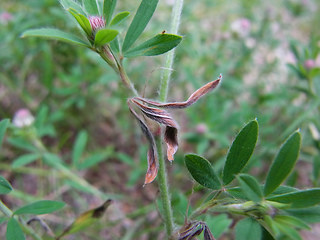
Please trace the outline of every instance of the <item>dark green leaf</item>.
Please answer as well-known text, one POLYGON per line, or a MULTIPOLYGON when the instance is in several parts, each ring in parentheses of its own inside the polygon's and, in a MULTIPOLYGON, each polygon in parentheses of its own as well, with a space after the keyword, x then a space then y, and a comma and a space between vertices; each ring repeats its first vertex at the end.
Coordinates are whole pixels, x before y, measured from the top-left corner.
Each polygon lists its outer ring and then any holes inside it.
POLYGON ((302 229, 311 229, 309 225, 303 221, 295 217, 286 215, 276 215, 274 218, 275 221, 281 223, 294 227, 296 227, 302 229))
POLYGON ((291 215, 296 217, 308 223, 315 223, 320 222, 320 207, 319 205, 317 206, 307 208, 295 209, 285 209, 285 211, 291 215))
POLYGON ((280 230, 281 233, 288 237, 289 237, 290 240, 302 240, 301 236, 299 234, 295 229, 290 227, 286 224, 281 222, 275 221, 274 222, 275 227, 280 230))
POLYGON ((12 191, 12 187, 10 183, 4 178, 1 175, 0 178, 0 194, 7 194, 11 192, 12 191))
POLYGON ((255 148, 258 136, 258 123, 255 119, 246 125, 239 133, 236 137, 231 146, 228 153, 225 165, 223 171, 223 181, 225 185, 229 184, 234 178, 236 174, 240 173, 245 166, 249 160, 255 148))
POLYGON ((130 25, 125 37, 122 48, 122 51, 125 52, 129 49, 141 34, 144 30, 151 18, 155 10, 159 0, 142 0, 142 1, 137 11, 131 24, 130 25))
POLYGON ((108 25, 110 22, 116 5, 117 1, 118 0, 104 0, 103 9, 103 15, 106 21, 106 25, 108 25))
POLYGON ((261 240, 275 240, 273 236, 267 231, 269 230, 267 230, 263 227, 261 226, 262 235, 261 240))
POLYGON ((123 21, 125 19, 130 15, 130 12, 126 11, 122 12, 121 12, 116 15, 112 20, 110 24, 110 26, 116 25, 123 21))
POLYGON ((223 233, 228 231, 229 228, 230 230, 230 226, 232 223, 232 219, 229 218, 227 214, 222 214, 216 215, 215 216, 209 215, 206 216, 206 220, 205 221, 209 227, 212 231, 213 235, 217 238, 215 239, 220 239, 220 237, 223 233))
POLYGON ((268 197, 267 200, 278 202, 286 204, 291 204, 291 208, 305 208, 313 206, 320 203, 320 189, 310 189, 308 190, 303 190, 291 193, 290 193, 279 195, 268 197))
POLYGON ((237 178, 240 184, 241 188, 243 192, 248 198, 249 199, 255 202, 259 202, 262 200, 263 196, 263 194, 260 186, 257 180, 252 176, 245 174, 241 174, 237 176, 237 178))
POLYGON ((5 133, 10 121, 8 120, 10 119, 3 119, 2 121, 1 119, 0 126, 0 147, 1 147, 5 133))
POLYGON ((236 234, 236 240, 256 240, 261 238, 261 228, 259 223, 254 220, 250 218, 245 218, 238 222, 235 228, 236 234))
POLYGON ((177 35, 171 34, 159 34, 154 37, 150 39, 138 46, 131 49, 124 54, 125 57, 147 56, 153 56, 162 54, 172 49, 178 45, 181 41, 182 37, 177 35))
POLYGON ((185 156, 185 162, 188 169, 192 176, 197 182, 205 187, 216 190, 221 188, 221 184, 219 179, 215 173, 210 163, 205 159, 197 155, 193 154, 189 154, 185 156))
POLYGON ((92 29, 89 21, 84 15, 80 14, 76 11, 73 9, 71 8, 67 10, 73 15, 73 16, 76 20, 87 35, 87 36, 91 36, 92 32, 92 29))
POLYGON ((97 3, 96 0, 84 0, 82 1, 83 5, 83 6, 86 11, 88 15, 93 16, 98 16, 100 15, 98 9, 97 3))
POLYGON ((42 214, 46 214, 51 213, 60 209, 64 207, 65 205, 65 203, 57 201, 46 200, 42 200, 24 206, 18 209, 14 212, 14 215, 31 214, 38 215, 42 214))
POLYGON ((6 237, 7 240, 25 240, 25 237, 21 228, 18 222, 13 218, 11 218, 8 222, 7 226, 6 237))
POLYGON ((85 149, 87 143, 88 137, 87 131, 83 130, 81 131, 80 131, 76 138, 73 148, 72 153, 72 162, 74 166, 78 166, 79 161, 85 149))
POLYGON ((21 37, 39 37, 46 38, 50 39, 63 41, 69 43, 76 44, 81 46, 90 47, 90 45, 81 39, 74 35, 69 33, 64 32, 58 29, 50 28, 44 28, 40 29, 34 29, 28 30, 23 33, 21 37))
POLYGON ((117 30, 107 29, 102 29, 98 31, 95 36, 95 40, 94 44, 97 46, 101 46, 105 44, 110 42, 115 39, 119 32, 117 30))
POLYGON ((300 148, 301 140, 301 136, 299 132, 295 132, 290 136, 280 149, 268 173, 264 189, 264 195, 266 196, 273 192, 286 178, 290 173, 294 166, 298 158, 300 148))
POLYGON ((25 165, 35 161, 36 160, 40 158, 40 154, 34 153, 32 154, 26 154, 19 157, 13 161, 12 166, 13 168, 17 168, 25 165))
POLYGON ((118 38, 117 36, 113 41, 110 42, 110 46, 113 52, 118 53, 119 53, 120 49, 118 38))
POLYGON ((313 180, 316 181, 318 180, 320 172, 320 155, 316 156, 315 156, 313 160, 313 180))

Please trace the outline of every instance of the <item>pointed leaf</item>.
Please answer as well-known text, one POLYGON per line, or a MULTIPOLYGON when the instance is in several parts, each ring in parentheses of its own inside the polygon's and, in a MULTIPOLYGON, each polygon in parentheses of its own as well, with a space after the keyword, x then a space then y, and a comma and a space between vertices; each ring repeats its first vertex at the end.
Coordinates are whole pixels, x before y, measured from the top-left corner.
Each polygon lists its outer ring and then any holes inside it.
POLYGON ((77 2, 73 0, 60 0, 60 2, 64 9, 67 10, 71 8, 75 9, 78 12, 82 14, 85 14, 83 10, 81 5, 77 2))
POLYGON ((100 15, 99 12, 96 0, 84 0, 82 1, 83 5, 83 6, 86 11, 88 15, 93 16, 98 16, 100 15))
POLYGON ((252 176, 245 174, 241 174, 237 176, 237 178, 240 183, 241 188, 243 193, 252 201, 256 202, 260 202, 262 200, 263 196, 263 194, 260 186, 257 180, 252 176))
POLYGON ((9 240, 25 240, 25 237, 21 228, 19 224, 14 218, 10 218, 10 220, 8 221, 6 233, 6 239, 9 240))
POLYGON ((210 163, 205 159, 197 155, 193 154, 187 154, 185 157, 185 162, 187 167, 189 171, 192 176, 197 182, 205 187, 216 190, 221 188, 221 184, 219 179, 217 175, 215 173, 210 163))
POLYGON ((290 240, 303 240, 300 235, 295 229, 290 227, 286 224, 281 222, 274 221, 274 223, 275 227, 279 229, 281 233, 288 237, 289 237, 290 240))
POLYGON ((57 201, 46 200, 42 200, 24 206, 18 209, 14 212, 14 215, 28 214, 32 214, 37 215, 51 213, 60 209, 64 207, 65 205, 65 203, 57 201))
POLYGON ((249 160, 255 148, 258 136, 258 123, 255 119, 246 125, 239 133, 236 137, 231 146, 228 153, 225 165, 223 171, 223 181, 225 185, 229 184, 234 178, 236 174, 240 173, 245 166, 249 160))
POLYGON ((39 29, 34 29, 28 30, 23 33, 21 37, 39 37, 46 38, 50 39, 63 41, 69 43, 76 44, 81 46, 90 47, 90 45, 81 39, 74 35, 69 33, 64 32, 58 29, 50 28, 43 28, 39 29))
POLYGON ((305 208, 313 206, 320 203, 320 191, 319 187, 314 189, 303 190, 299 191, 285 194, 268 197, 267 200, 278 202, 286 204, 291 204, 291 208, 305 208))
POLYGON ((245 218, 238 222, 235 228, 236 234, 236 240, 253 240, 260 239, 261 237, 261 229, 260 224, 256 221, 250 218, 245 218))
POLYGON ((79 161, 85 149, 87 143, 88 137, 87 131, 83 130, 81 131, 80 131, 76 138, 75 143, 73 147, 72 156, 72 160, 73 166, 78 166, 79 161))
POLYGON ((12 187, 10 183, 4 178, 1 175, 0 178, 0 194, 7 194, 11 192, 12 191, 12 187))
POLYGON ((120 47, 118 37, 117 37, 112 41, 110 42, 110 46, 113 52, 118 53, 119 53, 120 49, 120 47))
POLYGON ((122 48, 122 51, 125 52, 129 49, 141 34, 144 30, 151 18, 155 10, 159 0, 142 0, 142 1, 130 25, 125 37, 122 48))
POLYGON ((36 153, 31 153, 33 154, 26 154, 21 156, 14 160, 12 164, 12 168, 17 168, 25 165, 31 163, 40 158, 40 154, 36 153))
POLYGON ((94 44, 97 46, 101 46, 105 44, 110 42, 115 39, 119 32, 117 30, 107 29, 102 29, 98 31, 95 36, 95 40, 94 44))
POLYGON ((59 237, 57 237, 57 240, 62 239, 62 237, 81 231, 85 230, 88 227, 93 224, 102 217, 106 210, 112 202, 112 200, 107 200, 104 204, 99 207, 96 208, 83 213, 78 217, 75 220, 72 224, 65 229, 59 237))
POLYGON ((9 119, 3 119, 2 121, 1 119, 0 126, 0 147, 1 147, 5 133, 10 121, 9 119))
POLYGON ((76 20, 87 35, 87 36, 91 36, 92 32, 92 29, 89 21, 84 15, 80 14, 76 11, 73 9, 71 8, 67 10, 73 15, 73 16, 76 20))
POLYGON ((154 37, 150 39, 138 46, 131 49, 124 54, 125 57, 147 56, 153 56, 162 54, 168 51, 169 51, 175 47, 181 42, 182 38, 182 37, 177 35, 171 34, 159 34, 154 37))
POLYGON ((268 173, 264 189, 264 195, 266 196, 273 192, 286 178, 290 173, 294 166, 298 158, 301 142, 301 136, 299 132, 296 132, 291 135, 281 147, 268 173))
POLYGON ((130 12, 126 11, 122 12, 121 12, 116 15, 112 20, 110 24, 110 26, 116 25, 123 21, 125 19, 130 15, 130 12))
POLYGON ((103 9, 103 15, 106 21, 107 26, 110 22, 116 5, 117 1, 118 0, 104 0, 103 9))
POLYGON ((309 225, 303 221, 295 217, 286 215, 276 215, 274 218, 275 221, 278 222, 283 223, 290 226, 299 228, 303 229, 307 229, 309 230, 311 229, 309 225))

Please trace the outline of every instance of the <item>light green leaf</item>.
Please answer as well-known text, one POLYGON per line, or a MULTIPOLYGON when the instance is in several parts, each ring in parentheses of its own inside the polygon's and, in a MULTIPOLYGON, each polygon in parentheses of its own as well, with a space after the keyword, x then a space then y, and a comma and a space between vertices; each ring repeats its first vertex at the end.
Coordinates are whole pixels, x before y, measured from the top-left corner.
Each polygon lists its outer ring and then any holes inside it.
POLYGON ((301 142, 301 136, 299 132, 296 132, 291 135, 281 147, 268 173, 264 189, 264 195, 266 196, 273 192, 286 178, 290 173, 294 166, 298 158, 301 142))
POLYGON ((0 126, 0 147, 1 147, 5 133, 10 121, 9 119, 3 119, 2 121, 1 119, 0 126))
POLYGON ((115 39, 110 42, 110 46, 113 52, 114 51, 115 53, 119 53, 120 49, 119 40, 118 42, 118 37, 115 38, 115 39))
POLYGON ((83 130, 81 131, 80 131, 76 138, 75 142, 73 146, 72 155, 72 162, 74 166, 78 166, 79 161, 85 149, 87 143, 88 137, 87 131, 83 130))
POLYGON ((99 12, 96 0, 83 0, 82 3, 84 8, 88 15, 93 16, 98 16, 100 15, 99 12))
POLYGON ((260 202, 263 198, 263 194, 260 186, 257 180, 252 176, 245 174, 241 174, 237 176, 237 178, 240 184, 242 191, 248 198, 249 199, 255 202, 260 202))
POLYGON ((11 192, 12 191, 12 187, 10 183, 4 178, 1 175, 0 178, 0 194, 7 194, 11 192))
POLYGON ((61 165, 62 161, 60 157, 58 155, 51 153, 46 153, 44 154, 43 155, 43 159, 45 163, 49 165, 59 169, 59 167, 57 166, 61 165))
POLYGON ((108 25, 110 22, 116 5, 117 1, 118 0, 104 0, 103 9, 103 15, 106 21, 106 25, 108 25))
POLYGON ((71 8, 75 9, 78 12, 82 14, 85 14, 80 4, 77 4, 79 3, 73 0, 60 0, 60 2, 64 9, 67 10, 71 8))
POLYGON ((181 41, 182 37, 177 35, 171 34, 159 34, 154 37, 141 44, 138 46, 131 49, 124 54, 125 57, 147 56, 153 56, 162 54, 172 49, 178 45, 181 41))
POLYGON ((295 217, 286 215, 276 215, 274 218, 275 221, 281 223, 294 227, 296 227, 302 229, 306 229, 310 230, 311 229, 309 225, 303 221, 295 217))
POLYGON ((33 29, 25 31, 21 36, 22 37, 38 37, 50 39, 54 40, 58 40, 63 41, 69 43, 76 44, 82 46, 89 47, 90 49, 90 45, 81 39, 74 35, 69 33, 64 32, 58 29, 50 28, 43 28, 39 29, 33 29))
POLYGON ((299 233, 295 229, 290 227, 286 224, 281 222, 275 221, 273 222, 274 226, 278 228, 282 234, 283 234, 288 237, 289 237, 290 240, 302 240, 302 239, 299 233))
POLYGON ((142 0, 142 1, 130 25, 125 37, 122 48, 122 51, 125 52, 132 46, 137 39, 142 33, 150 20, 157 6, 159 0, 142 0))
POLYGON ((115 39, 119 32, 117 30, 107 29, 102 29, 98 31, 95 36, 95 40, 94 44, 97 46, 101 46, 105 44, 110 42, 115 39))
POLYGON ((285 194, 273 196, 268 197, 267 200, 278 202, 286 204, 291 204, 290 207, 293 208, 305 208, 313 206, 320 203, 320 188, 317 188, 313 189, 303 190, 299 191, 285 194))
POLYGON ((187 154, 185 157, 185 162, 188 169, 194 179, 200 184, 205 187, 216 190, 221 188, 221 184, 219 179, 217 175, 215 173, 210 163, 205 159, 197 155, 193 154, 187 154))
POLYGON ((112 20, 110 24, 110 26, 116 25, 123 21, 125 19, 130 15, 130 12, 126 11, 122 12, 121 12, 116 15, 112 20))
POLYGON ((42 214, 46 214, 51 213, 60 209, 64 207, 65 205, 65 203, 57 201, 46 200, 42 200, 24 206, 18 209, 13 213, 14 215, 31 214, 38 215, 42 214))
POLYGON ((250 218, 247 218, 240 220, 237 224, 235 228, 236 236, 235 240, 254 240, 261 239, 261 228, 259 223, 254 220, 250 218))
POLYGON ((19 224, 14 218, 10 218, 10 220, 8 221, 6 233, 6 239, 9 240, 25 240, 25 237, 23 232, 19 224))
POLYGON ((18 138, 8 138, 8 140, 7 141, 12 145, 20 149, 26 150, 32 152, 36 152, 39 150, 31 144, 29 143, 31 142, 24 140, 26 139, 18 138))
POLYGON ((106 151, 102 152, 95 153, 90 155, 90 156, 85 159, 84 159, 83 163, 80 164, 79 167, 80 170, 89 168, 96 165, 101 162, 108 159, 113 153, 114 153, 112 148, 107 148, 106 151))
POLYGON ((89 21, 84 15, 80 14, 76 11, 73 9, 71 8, 67 10, 73 15, 73 16, 76 20, 87 35, 87 36, 91 36, 92 32, 92 29, 89 21))
POLYGON ((230 226, 232 223, 232 219, 229 218, 227 214, 223 214, 222 212, 222 214, 211 216, 213 215, 207 215, 205 220, 210 230, 211 228, 212 233, 215 237, 216 239, 220 239, 220 236, 225 232, 227 232, 230 227, 230 226))
POLYGON ((295 217, 300 219, 305 222, 310 223, 316 223, 320 222, 320 207, 318 204, 317 206, 309 207, 310 208, 292 209, 285 209, 286 212, 295 217))
POLYGON ((248 123, 239 133, 236 137, 231 146, 228 153, 225 165, 223 171, 223 181, 225 185, 229 184, 234 178, 236 174, 240 173, 245 166, 249 160, 255 148, 258 136, 258 121, 254 120, 248 123))
POLYGON ((17 168, 25 165, 35 161, 36 160, 40 158, 40 154, 34 153, 32 154, 26 154, 21 156, 14 160, 12 164, 12 168, 17 168))

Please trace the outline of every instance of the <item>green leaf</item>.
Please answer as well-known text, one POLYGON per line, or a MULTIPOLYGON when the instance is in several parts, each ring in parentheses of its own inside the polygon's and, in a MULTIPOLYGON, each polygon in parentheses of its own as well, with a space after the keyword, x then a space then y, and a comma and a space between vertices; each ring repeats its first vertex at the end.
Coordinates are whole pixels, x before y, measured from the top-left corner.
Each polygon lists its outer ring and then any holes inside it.
POLYGON ((274 221, 274 226, 279 229, 281 233, 288 237, 289 237, 290 240, 302 240, 301 236, 299 234, 295 229, 290 227, 286 224, 281 222, 274 221))
POLYGON ((73 15, 73 16, 76 20, 87 35, 87 36, 91 36, 92 32, 92 29, 89 21, 84 15, 80 14, 75 10, 71 8, 67 10, 73 15))
POLYGON ((122 50, 124 52, 126 52, 133 44, 142 33, 150 20, 157 6, 159 0, 142 0, 142 1, 130 25, 127 32, 123 43, 122 50))
POLYGON ((296 227, 302 229, 306 229, 310 230, 311 229, 309 225, 303 221, 295 217, 286 215, 276 215, 274 218, 275 221, 281 223, 294 227, 296 227))
POLYGON ((7 141, 12 145, 20 149, 26 150, 32 152, 36 152, 39 150, 31 144, 29 143, 31 142, 24 140, 26 139, 18 138, 8 138, 8 140, 7 141))
POLYGON ((80 131, 76 138, 75 142, 73 146, 72 155, 72 162, 74 166, 78 166, 79 161, 85 149, 87 143, 88 137, 87 131, 83 130, 81 131, 80 131))
POLYGON ((74 222, 63 231, 57 238, 57 240, 62 239, 62 237, 68 235, 81 231, 85 230, 88 227, 92 225, 103 216, 104 213, 109 206, 112 202, 112 200, 107 200, 104 204, 97 208, 88 211, 83 213, 78 217, 76 218, 74 222))
POLYGON ((211 215, 207 215, 205 220, 210 230, 211 228, 212 233, 215 237, 216 239, 220 239, 220 237, 223 233, 228 231, 229 228, 230 230, 230 226, 232 223, 232 219, 229 218, 227 214, 225 214, 221 213, 221 214, 213 216, 211 215))
POLYGON ((19 224, 14 218, 10 218, 10 220, 8 221, 6 233, 6 239, 9 240, 25 240, 25 237, 23 232, 19 224))
POLYGON ((290 173, 294 166, 298 158, 301 142, 301 137, 300 133, 296 131, 296 132, 291 135, 282 146, 275 159, 268 173, 264 189, 264 195, 266 196, 273 192, 286 178, 290 173))
POLYGON ((228 153, 225 165, 223 171, 223 181, 225 185, 229 184, 234 178, 236 174, 240 173, 245 166, 249 160, 255 148, 258 136, 258 121, 254 120, 248 123, 239 133, 236 137, 231 146, 228 153))
POLYGON ((39 29, 31 29, 24 32, 21 36, 22 37, 37 37, 46 38, 50 39, 63 41, 65 42, 74 44, 87 47, 90 47, 90 45, 86 42, 74 35, 69 33, 64 32, 58 29, 50 28, 43 28, 39 29))
POLYGON ((125 19, 130 15, 130 12, 126 11, 122 12, 121 12, 116 15, 112 20, 110 24, 110 26, 116 25, 123 21, 125 19))
POLYGON ((80 164, 79 167, 80 170, 86 169, 91 167, 107 159, 114 153, 112 148, 107 148, 106 151, 102 152, 95 153, 91 155, 85 159, 84 159, 83 163, 80 164))
POLYGON ((185 157, 185 162, 188 169, 194 179, 200 184, 205 187, 216 190, 221 188, 221 184, 219 179, 217 175, 215 173, 210 163, 205 159, 197 155, 193 154, 187 154, 185 157))
POLYGON ((82 14, 85 14, 80 4, 77 4, 79 3, 73 0, 60 0, 60 2, 64 9, 67 10, 71 8, 75 9, 78 12, 82 14))
POLYGON ((108 25, 110 22, 116 5, 117 1, 118 0, 104 0, 103 9, 103 15, 106 21, 106 25, 108 25))
POLYGON ((252 176, 245 174, 241 174, 237 176, 237 178, 240 184, 240 186, 243 192, 248 198, 249 199, 255 202, 260 202, 263 198, 263 194, 260 186, 257 180, 252 176))
POLYGON ((100 15, 99 12, 96 0, 83 0, 82 2, 83 6, 86 11, 88 15, 93 16, 98 16, 100 15))
POLYGON ((254 220, 250 218, 245 218, 238 222, 235 228, 236 236, 235 240, 256 240, 261 238, 261 228, 259 223, 254 220))
POLYGON ((34 153, 32 154, 26 154, 21 156, 14 160, 12 164, 12 168, 17 168, 25 165, 35 161, 36 160, 40 158, 40 154, 34 153))
POLYGON ((94 44, 97 46, 101 46, 105 44, 110 42, 115 39, 119 32, 117 30, 107 29, 102 29, 98 31, 95 36, 95 40, 94 44))
POLYGON ((314 188, 316 189, 311 189, 298 191, 296 192, 279 195, 273 196, 268 197, 267 200, 272 201, 278 202, 286 204, 291 204, 291 208, 305 208, 313 206, 320 203, 320 188, 314 188))
POLYGON ((13 213, 14 215, 31 214, 38 215, 42 214, 46 214, 51 213, 60 209, 64 207, 65 206, 65 202, 46 200, 42 200, 24 206, 18 209, 13 213))
POLYGON ((118 38, 117 36, 115 39, 110 42, 110 46, 113 52, 114 51, 115 53, 119 53, 120 49, 118 38))
POLYGON ((303 221, 309 223, 316 223, 320 222, 320 207, 318 204, 317 206, 309 207, 310 208, 292 209, 285 209, 286 212, 291 215, 302 220, 303 221))
POLYGON ((10 121, 9 119, 3 119, 2 121, 1 119, 0 126, 0 146, 1 148, 2 144, 5 133, 10 121))
POLYGON ((10 183, 4 178, 1 175, 0 178, 0 194, 7 194, 11 192, 12 191, 12 187, 10 183))
POLYGON ((141 44, 138 46, 131 49, 124 54, 125 57, 147 56, 153 56, 162 54, 172 49, 178 45, 181 41, 182 37, 177 35, 171 34, 159 34, 154 37, 141 44))

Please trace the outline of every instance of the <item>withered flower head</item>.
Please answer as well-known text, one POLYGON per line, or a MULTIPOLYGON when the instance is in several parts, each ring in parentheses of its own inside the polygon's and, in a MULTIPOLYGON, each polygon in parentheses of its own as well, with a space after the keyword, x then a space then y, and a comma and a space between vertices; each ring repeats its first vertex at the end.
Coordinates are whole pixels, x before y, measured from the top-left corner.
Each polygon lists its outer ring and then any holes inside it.
POLYGON ((92 30, 94 33, 101 29, 105 28, 106 24, 105 19, 103 17, 99 16, 90 16, 88 17, 92 30))
POLYGON ((139 97, 135 97, 128 100, 128 105, 131 112, 135 117, 138 121, 143 132, 146 136, 149 142, 150 146, 148 153, 148 168, 147 173, 145 179, 145 184, 149 183, 153 181, 157 175, 158 169, 158 160, 155 141, 153 136, 150 130, 144 121, 133 109, 132 105, 136 106, 142 113, 146 117, 156 122, 165 126, 164 140, 167 146, 167 158, 170 162, 174 160, 174 155, 178 148, 178 141, 177 137, 178 131, 178 125, 172 117, 170 113, 163 109, 176 109, 185 108, 193 104, 203 96, 208 93, 212 90, 218 85, 222 78, 221 74, 218 79, 208 83, 197 90, 184 102, 180 102, 162 103, 154 101, 139 97))
POLYGON ((205 222, 200 221, 196 221, 194 222, 188 223, 184 226, 182 228, 179 232, 178 240, 191 240, 196 239, 196 237, 200 235, 203 231, 204 233, 204 239, 207 240, 215 240, 214 236, 213 235, 205 222))

